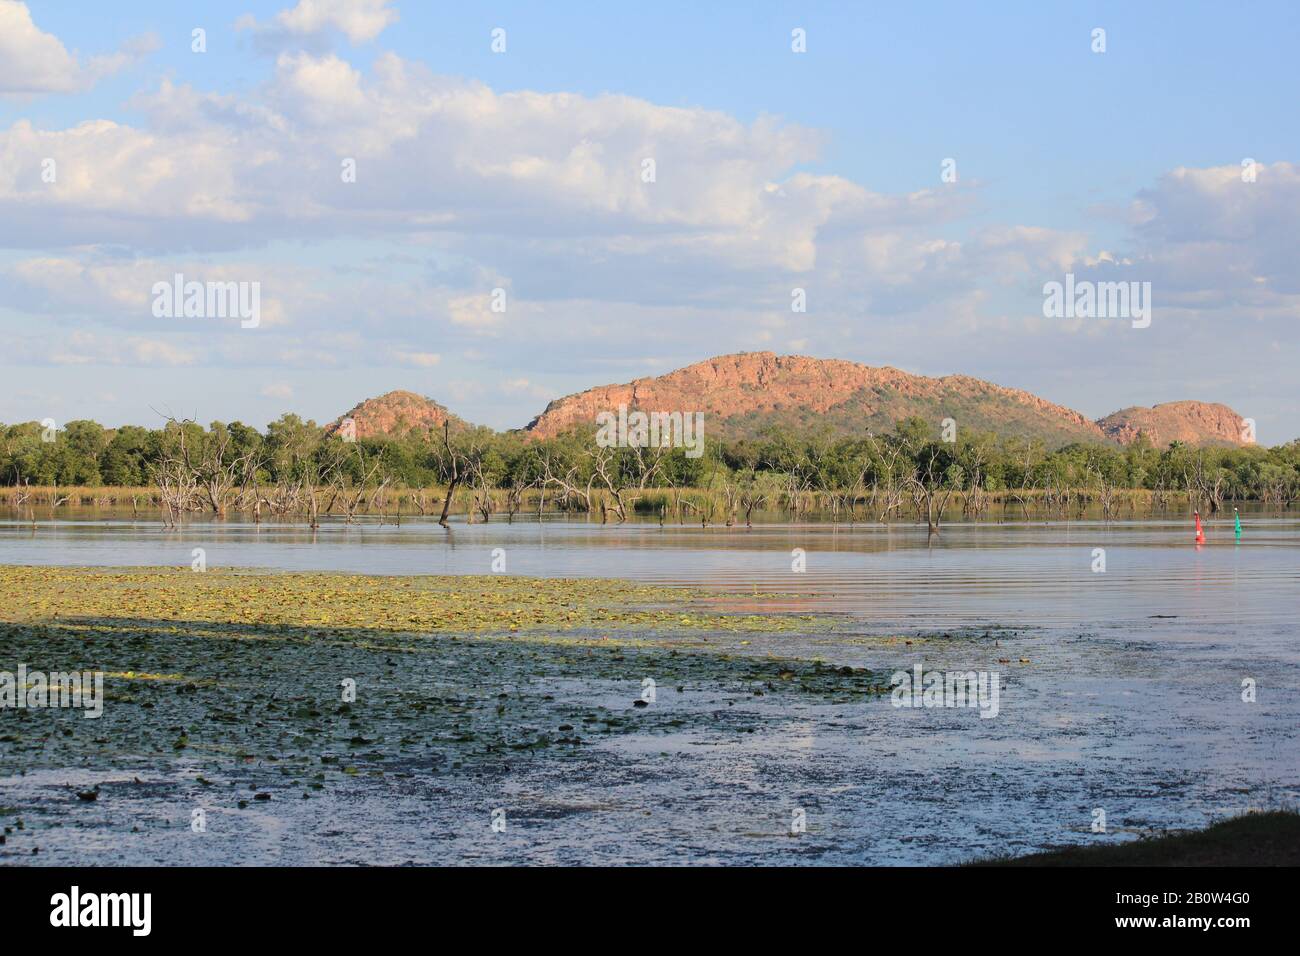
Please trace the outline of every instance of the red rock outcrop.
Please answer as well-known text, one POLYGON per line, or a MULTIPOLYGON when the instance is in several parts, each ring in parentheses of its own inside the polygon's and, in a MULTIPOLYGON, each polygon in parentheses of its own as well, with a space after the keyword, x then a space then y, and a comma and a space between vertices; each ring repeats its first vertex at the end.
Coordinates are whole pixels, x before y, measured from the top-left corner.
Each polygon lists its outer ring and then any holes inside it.
POLYGON ((1143 433, 1154 446, 1163 447, 1173 441, 1195 444, 1245 445, 1246 421, 1231 408, 1222 404, 1193 401, 1178 401, 1147 407, 1130 407, 1114 413, 1100 420, 1098 424, 1109 438, 1125 445, 1132 443, 1143 433))
MULTIPOLYGON (((1053 448, 1075 441, 1130 443, 1142 432, 1158 447, 1175 440, 1187 443, 1242 444, 1243 419, 1225 405, 1188 401, 1125 409, 1095 422, 1078 412, 1029 393, 963 375, 929 377, 847 361, 757 352, 718 356, 662 375, 602 386, 554 400, 524 430, 531 437, 548 438, 575 428, 594 428, 597 414, 623 406, 644 411, 703 412, 707 437, 734 439, 759 435, 768 424, 799 429, 828 428, 840 434, 890 431, 898 420, 917 415, 933 423, 937 431, 943 418, 953 417, 959 428, 1038 438, 1053 448)), ((353 418, 359 438, 441 428, 446 421, 459 428, 466 424, 435 401, 408 391, 393 391, 361 403, 328 427, 335 431, 344 418, 353 418)))
POLYGON ((359 438, 404 434, 413 428, 418 430, 441 429, 448 420, 460 425, 459 420, 443 406, 429 398, 408 391, 394 390, 377 397, 365 400, 327 426, 327 433, 337 430, 345 419, 350 418, 355 422, 355 436, 359 438))
POLYGON ((530 434, 543 438, 593 423, 598 412, 617 409, 620 404, 647 411, 703 411, 714 436, 739 437, 757 432, 767 422, 802 425, 823 423, 861 435, 869 428, 879 431, 890 429, 896 420, 916 414, 936 422, 951 415, 960 426, 986 430, 1016 430, 1039 436, 1059 445, 1071 440, 1105 441, 1100 428, 1085 416, 1026 392, 959 375, 936 378, 914 375, 889 367, 872 367, 844 360, 777 355, 768 351, 715 357, 657 377, 644 377, 625 384, 601 386, 554 401, 526 427, 530 434))

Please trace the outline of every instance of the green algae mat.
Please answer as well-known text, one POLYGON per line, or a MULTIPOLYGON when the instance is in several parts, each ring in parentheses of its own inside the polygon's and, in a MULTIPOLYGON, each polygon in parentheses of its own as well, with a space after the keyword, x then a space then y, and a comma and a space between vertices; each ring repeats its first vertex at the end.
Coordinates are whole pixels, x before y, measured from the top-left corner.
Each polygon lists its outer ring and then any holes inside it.
POLYGON ((267 633, 286 628, 323 636, 355 629, 391 633, 570 632, 600 628, 622 631, 692 630, 776 632, 809 627, 814 618, 708 612, 693 608, 701 595, 682 589, 643 586, 611 579, 538 579, 508 576, 391 577, 332 573, 291 573, 219 570, 200 572, 177 568, 105 569, 8 566, 0 569, 0 621, 17 624, 75 618, 83 622, 143 620, 164 626, 168 620, 245 627, 267 633))

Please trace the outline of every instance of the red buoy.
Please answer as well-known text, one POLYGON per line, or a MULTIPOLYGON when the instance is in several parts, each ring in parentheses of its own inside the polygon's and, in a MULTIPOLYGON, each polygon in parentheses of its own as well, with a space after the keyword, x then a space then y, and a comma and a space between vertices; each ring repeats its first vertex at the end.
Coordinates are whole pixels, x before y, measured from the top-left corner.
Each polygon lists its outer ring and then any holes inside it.
POLYGON ((1205 544, 1205 536, 1202 527, 1201 519, 1198 511, 1194 511, 1195 523, 1195 540, 1196 544, 1205 544))

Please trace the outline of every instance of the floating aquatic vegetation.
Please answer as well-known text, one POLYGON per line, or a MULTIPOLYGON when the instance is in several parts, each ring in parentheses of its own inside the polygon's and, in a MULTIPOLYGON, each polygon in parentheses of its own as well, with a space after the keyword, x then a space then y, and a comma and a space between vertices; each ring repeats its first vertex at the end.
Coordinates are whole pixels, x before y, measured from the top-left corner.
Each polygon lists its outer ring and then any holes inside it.
POLYGON ((298 630, 304 638, 328 638, 352 627, 370 632, 439 633, 558 631, 641 628, 662 630, 777 631, 810 627, 815 617, 717 613, 702 607, 705 596, 681 589, 647 586, 607 579, 536 579, 508 576, 385 577, 336 573, 266 573, 215 569, 200 573, 178 568, 109 569, 6 566, 0 569, 0 585, 6 597, 0 616, 7 622, 37 625, 72 618, 88 628, 105 619, 116 622, 124 613, 157 627, 172 622, 221 624, 223 628, 254 640, 282 626, 298 630))
MULTIPOLYGON (((806 697, 821 704, 851 703, 878 695, 885 675, 774 656, 750 643, 828 627, 821 617, 715 613, 688 591, 605 580, 545 581, 501 576, 403 578, 326 574, 0 567, 0 661, 30 661, 51 669, 76 665, 104 671, 106 704, 102 719, 82 722, 77 711, 0 711, 0 777, 10 780, 33 771, 94 775, 57 800, 44 796, 23 815, 41 814, 42 823, 0 847, 0 856, 29 854, 43 832, 80 804, 119 813, 122 805, 203 806, 232 814, 272 800, 398 780, 507 776, 517 760, 569 761, 618 735, 751 734, 764 698, 806 697), (643 696, 646 677, 659 686, 655 703, 643 696)), ((768 720, 785 720, 778 706, 768 720)))

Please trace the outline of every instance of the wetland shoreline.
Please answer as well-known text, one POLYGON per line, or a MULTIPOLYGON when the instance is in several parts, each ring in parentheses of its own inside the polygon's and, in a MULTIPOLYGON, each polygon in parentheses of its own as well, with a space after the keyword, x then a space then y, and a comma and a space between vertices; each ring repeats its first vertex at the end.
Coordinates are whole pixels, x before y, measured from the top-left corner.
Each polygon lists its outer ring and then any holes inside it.
MULTIPOLYGON (((883 694, 882 678, 869 670, 751 653, 752 637, 826 626, 811 615, 724 614, 695 606, 698 594, 613 580, 549 581, 504 577, 378 577, 332 573, 4 567, 0 641, 4 657, 58 671, 78 659, 106 672, 104 717, 84 722, 77 710, 0 711, 0 816, 11 820, 0 858, 12 862, 29 854, 51 863, 73 849, 62 840, 84 814, 145 802, 167 817, 172 840, 194 808, 215 816, 356 791, 356 783, 475 781, 506 776, 519 761, 569 764, 580 751, 623 734, 686 733, 727 724, 702 708, 659 706, 659 700, 703 695, 737 700, 797 695, 818 701, 856 701, 883 694), (8 795, 42 792, 44 809, 8 795)), ((742 716, 733 732, 754 732, 742 716)))
POLYGON ((770 612, 783 595, 751 592, 723 601, 716 592, 595 578, 545 580, 501 575, 394 576, 224 569, 0 566, 0 667, 104 671, 104 716, 88 721, 78 710, 0 710, 0 864, 303 864, 698 863, 767 864, 951 863, 1081 842, 1114 844, 1274 802, 1276 783, 1257 779, 1250 724, 1238 728, 1237 765, 1208 772, 1163 744, 1189 716, 1131 709, 1156 686, 1196 699, 1214 694, 1215 669, 1173 670, 1160 645, 996 626, 903 631, 874 629, 857 614, 770 612), (890 705, 890 674, 923 659, 929 666, 1002 671, 1005 691, 997 720, 974 711, 896 709, 890 705), (1110 833, 1088 833, 1091 806, 1114 807, 1110 833), (1132 676, 1155 665, 1150 683, 1132 676))

